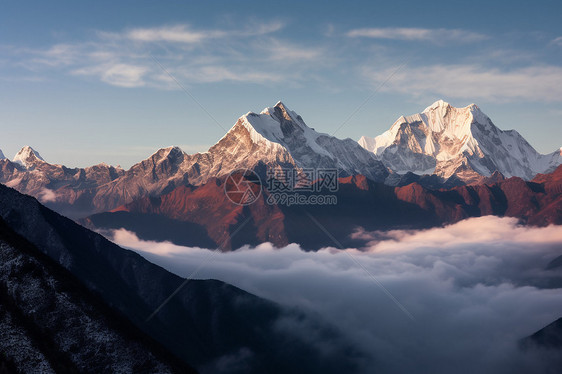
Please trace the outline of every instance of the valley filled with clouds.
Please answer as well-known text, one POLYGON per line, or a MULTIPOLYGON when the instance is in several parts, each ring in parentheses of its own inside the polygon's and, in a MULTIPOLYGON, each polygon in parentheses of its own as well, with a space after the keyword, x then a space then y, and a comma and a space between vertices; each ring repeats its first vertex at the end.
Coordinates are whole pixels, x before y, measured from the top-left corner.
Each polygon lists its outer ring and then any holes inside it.
MULTIPOLYGON (((488 216, 465 220, 449 226, 420 231, 397 230, 386 232, 365 232, 359 230, 354 234, 371 240, 366 248, 341 250, 329 247, 315 252, 303 251, 296 243, 279 249, 266 243, 253 248, 245 247, 227 253, 140 240, 132 232, 118 230, 109 235, 119 245, 133 249, 149 260, 181 276, 196 279, 218 279, 286 306, 304 310, 312 317, 326 321, 340 330, 360 354, 356 358, 366 373, 376 369, 386 372, 472 373, 477 372, 547 372, 547 368, 559 367, 561 361, 554 351, 532 348, 522 349, 520 341, 560 317, 562 309, 562 269, 550 263, 562 253, 562 232, 555 226, 539 228, 520 226, 516 219, 488 216)), ((312 340, 316 336, 303 325, 290 324, 284 327, 297 330, 312 340)), ((342 344, 338 342, 319 341, 318 345, 342 344)))

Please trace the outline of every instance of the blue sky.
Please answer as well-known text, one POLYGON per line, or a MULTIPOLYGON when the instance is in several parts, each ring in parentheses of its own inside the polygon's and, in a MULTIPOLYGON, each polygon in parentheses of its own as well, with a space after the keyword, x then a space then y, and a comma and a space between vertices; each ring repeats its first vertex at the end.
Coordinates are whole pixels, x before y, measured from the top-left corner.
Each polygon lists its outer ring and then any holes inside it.
POLYGON ((544 154, 562 146, 562 3, 556 1, 522 2, 447 1, 442 3, 413 1, 285 2, 246 1, 172 2, 154 1, 88 2, 60 1, 54 4, 34 0, 0 4, 0 149, 11 158, 23 145, 32 145, 47 161, 82 167, 103 161, 128 167, 161 147, 178 144, 187 152, 203 151, 222 137, 241 115, 273 105, 279 100, 303 116, 308 125, 322 132, 332 133, 345 122, 335 135, 357 139, 362 135, 376 136, 386 130, 401 115, 419 112, 439 98, 459 107, 475 102, 501 129, 516 129, 544 154), (195 100, 184 92, 168 73, 189 91, 195 100), (371 98, 346 123, 347 119, 367 98, 371 98))

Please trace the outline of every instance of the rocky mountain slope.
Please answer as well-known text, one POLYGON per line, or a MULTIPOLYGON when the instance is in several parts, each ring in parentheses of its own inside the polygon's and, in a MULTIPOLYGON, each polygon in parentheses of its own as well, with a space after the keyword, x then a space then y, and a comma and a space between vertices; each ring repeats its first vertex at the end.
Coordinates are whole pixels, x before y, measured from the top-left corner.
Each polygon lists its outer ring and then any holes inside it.
POLYGON ((359 140, 359 144, 375 154, 387 167, 400 174, 411 172, 419 174, 434 174, 445 179, 455 176, 468 183, 481 182, 483 177, 488 177, 497 171, 507 177, 517 176, 527 180, 531 179, 538 173, 549 173, 562 163, 561 149, 546 155, 539 154, 516 130, 504 131, 495 126, 490 119, 474 104, 461 108, 455 108, 440 99, 421 113, 399 118, 388 131, 374 138, 364 136, 359 140))
POLYGON ((101 236, 46 208, 33 198, 19 193, 13 189, 0 185, 0 216, 11 229, 28 240, 45 254, 68 270, 92 291, 100 295, 106 303, 120 312, 139 328, 159 342, 180 358, 202 372, 256 373, 317 372, 354 372, 356 353, 343 341, 337 331, 297 311, 287 310, 278 305, 250 294, 222 282, 210 280, 192 280, 184 284, 184 280, 149 262, 134 252, 122 249, 101 236), (329 350, 311 344, 298 330, 281 328, 286 325, 307 327, 319 335, 321 341, 329 340, 332 344, 329 350), (161 306, 152 319, 146 319, 161 306), (175 294, 167 303, 163 304, 171 294, 175 294))
POLYGON ((514 176, 529 180, 539 173, 548 173, 562 162, 561 150, 545 155, 538 154, 515 130, 501 131, 475 104, 464 108, 455 108, 442 101, 438 101, 419 114, 399 118, 387 132, 375 138, 362 137, 358 143, 348 139, 342 140, 316 131, 306 125, 302 118, 280 102, 258 114, 250 112, 240 118, 224 137, 206 152, 189 155, 177 147, 164 148, 126 170, 102 164, 82 169, 49 164, 32 148, 24 147, 13 160, 0 159, 0 182, 39 199, 49 207, 71 218, 80 218, 93 213, 108 211, 144 197, 155 197, 168 193, 180 186, 197 186, 241 168, 254 170, 264 178, 268 170, 320 168, 338 169, 340 177, 363 175, 372 180, 395 186, 402 186, 415 182, 432 189, 448 188, 466 184, 483 184, 514 176))
MULTIPOLYGON (((415 227, 420 228, 438 224, 437 220, 429 217, 424 220, 424 212, 413 204, 403 202, 394 196, 392 187, 373 182, 363 176, 340 178, 339 190, 333 193, 337 200, 337 205, 321 205, 291 206, 267 203, 271 195, 265 188, 255 203, 245 206, 233 204, 224 193, 224 178, 214 179, 203 185, 190 187, 179 187, 157 198, 144 198, 125 205, 111 212, 99 213, 80 222, 94 229, 114 229, 125 228, 138 234, 141 238, 160 241, 169 240, 178 244, 211 248, 221 245, 225 250, 238 248, 245 244, 256 245, 265 242, 271 242, 280 247, 295 242, 308 249, 315 249, 334 244, 321 228, 314 224, 306 214, 311 214, 346 246, 358 244, 347 236, 360 225, 370 228, 388 229, 399 226, 415 227), (237 230, 244 223, 243 230, 237 230), (205 235, 195 235, 201 231, 205 235)), ((302 192, 303 196, 317 194, 312 192, 302 192)))
POLYGON ((110 308, 96 295, 83 286, 72 274, 46 256, 30 243, 14 232, 0 218, 0 347, 5 361, 11 364, 13 370, 30 373, 35 372, 51 373, 60 372, 113 372, 190 373, 195 371, 169 353, 161 346, 139 330, 121 315, 110 308))
POLYGON ((253 170, 265 178, 267 170, 303 168, 327 168, 338 169, 341 175, 363 174, 375 180, 383 181, 388 174, 387 170, 371 153, 367 152, 350 139, 341 140, 325 134, 320 134, 306 125, 300 116, 286 108, 280 101, 274 107, 266 108, 259 114, 250 112, 240 118, 227 134, 206 152, 188 155, 176 146, 159 150, 147 160, 135 165, 121 177, 97 189, 93 204, 97 211, 109 210, 143 196, 158 195, 171 191, 175 187, 183 185, 200 185, 212 178, 219 178, 241 168, 253 170))
POLYGON ((447 190, 433 190, 416 183, 400 187, 393 187, 371 181, 363 176, 340 178, 338 191, 332 193, 337 199, 336 205, 319 205, 291 206, 267 203, 270 193, 265 189, 257 201, 247 206, 234 205, 224 194, 224 180, 216 179, 198 187, 179 187, 157 198, 144 198, 125 205, 113 211, 91 216, 82 223, 97 229, 115 229, 124 228, 134 232, 142 239, 162 241, 167 240, 183 245, 213 248, 222 243, 225 249, 235 249, 245 244, 255 245, 268 241, 280 247, 293 242, 301 244, 305 249, 315 249, 325 246, 338 246, 309 216, 310 215, 333 235, 342 245, 356 247, 365 244, 352 234, 360 227, 368 231, 404 228, 417 229, 437 226, 471 217, 490 215, 517 217, 527 224, 543 226, 550 224, 562 224, 562 165, 552 173, 539 175, 531 182, 517 177, 495 181, 490 184, 454 187, 447 190), (247 220, 245 227, 231 241, 231 233, 247 220))
POLYGON ((0 159, 0 182, 21 192, 34 196, 42 202, 49 205, 63 214, 71 216, 81 216, 91 211, 92 202, 96 189, 124 175, 124 170, 120 168, 102 164, 84 168, 68 168, 62 165, 47 163, 35 150, 27 146, 21 149, 12 161, 5 159, 0 159))
POLYGON ((373 180, 382 181, 388 176, 388 171, 375 156, 350 139, 342 140, 326 134, 322 134, 307 126, 302 118, 279 101, 274 107, 266 108, 259 114, 250 112, 240 118, 227 134, 206 152, 189 155, 177 147, 162 148, 142 162, 136 164, 126 171, 102 164, 83 169, 69 169, 63 166, 47 164, 31 147, 24 147, 13 161, 0 160, 0 182, 39 199, 48 206, 70 217, 81 217, 94 212, 106 211, 145 196, 156 196, 170 191, 180 185, 198 185, 206 182, 211 178, 221 177, 241 168, 255 170, 264 177, 267 170, 286 168, 325 168, 338 169, 341 176, 361 174, 373 180))

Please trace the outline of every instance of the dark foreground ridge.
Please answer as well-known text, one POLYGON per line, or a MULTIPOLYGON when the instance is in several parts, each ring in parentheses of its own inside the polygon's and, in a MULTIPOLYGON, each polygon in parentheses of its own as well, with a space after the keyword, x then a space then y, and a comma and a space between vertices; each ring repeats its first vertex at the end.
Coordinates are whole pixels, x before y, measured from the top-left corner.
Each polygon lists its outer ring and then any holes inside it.
POLYGON ((7 367, 20 372, 136 372, 195 373, 195 370, 167 351, 164 347, 142 332, 121 314, 112 309, 95 293, 89 290, 73 275, 7 226, 4 220, 0 219, 0 329, 0 348, 3 353, 2 359, 7 367))
MULTIPOLYGON (((230 285, 214 280, 194 280, 189 282, 149 322, 145 321, 181 283, 183 279, 149 262, 134 252, 120 248, 103 237, 44 207, 31 197, 23 195, 10 188, 0 185, 0 217, 11 230, 24 237, 42 252, 76 276, 89 290, 98 294, 108 306, 116 310, 182 360, 201 372, 256 373, 285 373, 289 372, 326 373, 354 372, 359 354, 345 343, 338 332, 316 319, 312 320, 300 312, 287 310, 274 303, 257 297, 230 285), (318 347, 308 341, 331 342, 328 346, 318 347), (306 334, 315 334, 315 339, 308 340, 306 334)), ((33 266, 29 266, 25 272, 39 271, 33 266)))
MULTIPOLYGON (((520 341, 523 349, 539 349, 558 350, 562 355, 562 316, 548 325, 520 341)), ((562 365, 562 357, 558 360, 562 365)))

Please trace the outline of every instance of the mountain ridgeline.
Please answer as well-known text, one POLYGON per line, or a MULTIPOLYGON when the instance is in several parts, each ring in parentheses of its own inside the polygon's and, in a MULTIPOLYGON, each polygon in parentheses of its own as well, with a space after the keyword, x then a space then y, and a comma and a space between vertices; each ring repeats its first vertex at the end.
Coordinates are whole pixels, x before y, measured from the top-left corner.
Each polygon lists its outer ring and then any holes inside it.
MULTIPOLYGON (((552 173, 539 175, 530 182, 517 177, 500 180, 490 184, 457 186, 446 190, 435 190, 426 188, 418 183, 413 183, 400 187, 394 187, 374 182, 363 176, 354 176, 339 179, 339 189, 332 194, 337 198, 337 205, 271 205, 266 202, 272 195, 265 188, 258 200, 247 206, 234 205, 224 194, 224 179, 216 179, 200 186, 180 187, 157 198, 143 198, 108 212, 93 215, 81 221, 85 226, 100 230, 124 228, 137 234, 141 239, 160 241, 168 240, 180 245, 215 248, 221 245, 224 250, 235 249, 247 244, 254 245, 269 241, 279 248, 297 242, 305 249, 312 250, 328 246, 360 247, 367 244, 354 234, 358 230, 422 229, 460 221, 467 218, 488 215, 516 217, 523 223, 538 226, 553 224, 562 224, 562 165, 552 173), (241 224, 247 221, 243 230, 237 231, 241 224), (326 235, 325 230, 329 231, 332 237, 326 235)), ((319 194, 313 191, 301 195, 319 194)))
POLYGON ((126 170, 104 164, 83 168, 72 168, 48 163, 32 147, 24 147, 12 161, 0 156, 0 182, 35 197, 48 206, 69 217, 80 218, 96 213, 108 211, 138 199, 166 194, 179 186, 199 186, 214 178, 222 178, 238 168, 254 170, 264 178, 266 170, 320 168, 338 169, 340 177, 362 175, 372 181, 394 186, 401 186, 415 181, 431 189, 447 188, 461 185, 486 183, 497 174, 508 178, 514 176, 529 180, 539 173, 551 173, 562 161, 559 150, 547 155, 538 154, 515 130, 501 131, 475 104, 464 108, 455 108, 442 101, 438 101, 419 114, 399 118, 386 133, 374 138, 362 137, 359 142, 323 134, 306 125, 302 117, 280 102, 258 113, 249 112, 238 119, 233 127, 205 153, 187 154, 177 147, 164 148, 126 170))
POLYGON ((266 108, 259 114, 250 112, 240 118, 227 134, 206 152, 189 155, 177 147, 161 148, 147 159, 134 165, 128 171, 102 164, 83 169, 70 169, 60 165, 52 165, 46 162, 31 147, 25 147, 13 161, 6 159, 0 160, 0 182, 37 198, 48 206, 67 216, 75 218, 109 210, 146 196, 158 196, 182 185, 202 185, 212 178, 219 178, 241 168, 255 170, 265 177, 266 170, 293 168, 325 168, 338 169, 342 176, 361 174, 372 180, 383 182, 389 174, 387 168, 370 152, 351 139, 342 140, 326 134, 319 133, 306 125, 302 118, 279 101, 274 107, 266 108))
POLYGON ((171 373, 195 373, 196 371, 170 353, 165 348, 136 327, 120 313, 109 307, 98 294, 88 289, 70 272, 41 252, 38 248, 16 233, 0 217, 0 347, 5 368, 15 372, 67 373, 72 372, 148 372, 171 373))
POLYGON ((102 164, 82 169, 72 169, 47 163, 33 148, 24 147, 13 160, 0 159, 0 182, 37 198, 47 206, 94 229, 130 229, 145 239, 168 240, 185 245, 234 249, 246 244, 256 245, 268 241, 280 247, 295 241, 310 250, 335 243, 323 232, 328 228, 343 246, 359 246, 353 231, 432 227, 480 215, 514 216, 534 226, 560 222, 560 188, 547 181, 559 178, 560 150, 547 155, 538 154, 516 131, 502 131, 474 104, 464 108, 456 108, 439 100, 419 114, 399 118, 387 132, 375 138, 363 138, 357 142, 320 133, 305 124, 303 118, 280 102, 258 113, 250 112, 240 117, 228 133, 206 152, 189 155, 177 147, 164 148, 126 170, 102 164), (250 206, 236 206, 224 194, 224 182, 228 175, 240 169, 254 170, 265 181, 268 171, 319 169, 337 169, 340 180, 339 190, 332 193, 337 199, 337 205, 290 206, 266 203, 271 194, 267 190, 250 206), (247 227, 234 237, 230 235, 247 219, 247 227))

